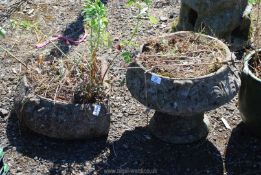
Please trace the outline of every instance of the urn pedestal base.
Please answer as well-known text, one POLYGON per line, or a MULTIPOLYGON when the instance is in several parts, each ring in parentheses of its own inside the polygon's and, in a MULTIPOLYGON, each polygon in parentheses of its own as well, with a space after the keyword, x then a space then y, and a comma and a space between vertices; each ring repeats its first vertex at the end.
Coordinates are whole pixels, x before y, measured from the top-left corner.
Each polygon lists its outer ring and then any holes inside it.
POLYGON ((149 127, 149 128, 153 135, 163 141, 175 144, 185 144, 194 142, 203 139, 208 135, 209 128, 209 122, 206 116, 204 120, 204 113, 192 115, 190 116, 177 116, 171 115, 156 111, 150 122, 149 127))

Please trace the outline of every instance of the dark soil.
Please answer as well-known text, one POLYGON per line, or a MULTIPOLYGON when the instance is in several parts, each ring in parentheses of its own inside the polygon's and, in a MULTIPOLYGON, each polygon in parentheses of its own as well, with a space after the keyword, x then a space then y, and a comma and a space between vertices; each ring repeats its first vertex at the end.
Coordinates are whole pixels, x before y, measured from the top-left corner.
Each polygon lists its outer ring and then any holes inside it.
POLYGON ((224 60, 226 56, 226 53, 223 49, 218 43, 218 42, 212 39, 190 33, 185 34, 179 34, 169 37, 158 39, 152 40, 145 44, 143 48, 143 52, 138 59, 144 67, 148 70, 152 70, 152 72, 168 77, 173 78, 193 78, 205 75, 212 73, 216 71, 221 67, 224 60))
MULTIPOLYGON (((119 172, 127 174, 146 174, 150 173, 173 175, 201 175, 205 174, 218 175, 226 174, 233 175, 249 174, 254 175, 261 174, 261 140, 254 137, 247 131, 241 121, 239 112, 237 108, 237 97, 227 104, 215 110, 210 111, 205 115, 210 118, 211 129, 207 139, 190 145, 172 145, 161 141, 153 137, 148 130, 147 124, 154 111, 146 112, 146 108, 132 98, 125 85, 125 68, 119 58, 112 68, 109 75, 113 86, 111 92, 111 114, 112 121, 109 136, 101 139, 84 141, 64 141, 50 139, 30 132, 23 128, 19 123, 15 115, 9 115, 4 110, 11 111, 16 87, 19 80, 20 64, 7 53, 1 49, 0 50, 0 144, 6 152, 5 161, 10 167, 10 172, 15 175, 64 174, 75 174, 79 175, 92 174, 107 174, 111 172, 119 172), (232 129, 225 127, 221 118, 226 120, 232 129)), ((1 41, 0 46, 6 48, 18 58, 25 62, 35 59, 42 55, 59 58, 61 53, 51 44, 40 50, 35 49, 35 44, 44 40, 50 36, 57 34, 71 35, 70 37, 77 39, 82 32, 76 32, 83 24, 80 12, 82 4, 78 1, 58 0, 54 1, 46 0, 23 1, 19 0, 12 0, 5 4, 0 3, 0 18, 1 24, 8 32, 7 37, 1 41), (11 27, 10 23, 11 19, 19 22, 26 19, 38 24, 41 32, 45 34, 46 38, 37 38, 37 31, 30 29, 26 30, 20 27, 11 27)), ((153 10, 154 16, 167 18, 167 21, 161 19, 158 25, 151 26, 146 19, 137 40, 140 44, 149 37, 161 35, 169 31, 173 18, 177 16, 180 6, 179 2, 170 4, 168 0, 155 1, 153 10)), ((128 38, 133 27, 135 13, 131 10, 126 8, 123 1, 119 0, 108 1, 110 28, 115 44, 122 38, 128 38)), ((55 43, 68 55, 73 57, 85 49, 86 42, 74 47, 60 42, 55 43)), ((109 49, 100 53, 99 57, 103 59, 111 59, 117 52, 109 49)))

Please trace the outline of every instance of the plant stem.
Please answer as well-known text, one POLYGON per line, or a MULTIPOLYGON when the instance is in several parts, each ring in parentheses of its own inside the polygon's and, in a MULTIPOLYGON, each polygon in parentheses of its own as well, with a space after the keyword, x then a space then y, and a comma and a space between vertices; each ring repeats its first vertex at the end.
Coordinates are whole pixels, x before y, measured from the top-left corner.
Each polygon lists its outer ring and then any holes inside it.
MULTIPOLYGON (((139 18, 140 20, 140 15, 139 15, 137 16, 136 17, 137 21, 134 29, 133 30, 132 34, 127 44, 128 46, 130 43, 136 35, 139 27, 139 22, 140 22, 139 18)), ((113 57, 112 61, 110 61, 108 66, 104 74, 102 75, 101 82, 103 82, 105 77, 108 72, 108 71, 116 58, 120 55, 120 52, 119 52, 113 57)), ((139 12, 140 14, 140 9, 139 12)))

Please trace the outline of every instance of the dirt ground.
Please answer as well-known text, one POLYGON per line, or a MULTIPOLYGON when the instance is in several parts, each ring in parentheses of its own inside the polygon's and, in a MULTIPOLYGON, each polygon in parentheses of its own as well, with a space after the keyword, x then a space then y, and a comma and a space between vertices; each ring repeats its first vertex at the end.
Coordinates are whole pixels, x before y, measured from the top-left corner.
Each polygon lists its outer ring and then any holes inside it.
MULTIPOLYGON (((125 85, 125 68, 119 59, 109 73, 113 83, 111 102, 111 126, 108 138, 85 141, 66 141, 50 139, 27 131, 20 127, 15 115, 2 113, 0 119, 0 145, 6 151, 5 161, 10 167, 11 174, 18 175, 26 175, 51 174, 55 175, 74 174, 80 175, 91 174, 111 174, 115 173, 122 174, 147 174, 190 175, 202 175, 206 174, 215 175, 256 175, 261 174, 261 141, 249 134, 242 123, 237 106, 237 97, 227 104, 215 110, 205 113, 212 125, 207 139, 188 145, 172 145, 161 141, 153 137, 147 129, 148 120, 153 114, 153 110, 147 116, 145 112, 146 108, 135 100, 130 94, 125 85), (231 128, 227 128, 220 118, 226 119, 231 128)), ((40 50, 35 49, 35 44, 45 39, 40 37, 40 31, 47 36, 51 36, 55 34, 64 34, 76 39, 80 37, 80 32, 75 32, 84 25, 80 15, 81 1, 65 0, 36 0, 32 1, 12 0, 5 4, 0 1, 0 22, 8 32, 7 37, 1 41, 0 45, 7 49, 24 62, 29 59, 35 59, 42 55, 53 57, 61 56, 55 47, 51 44, 40 50), (24 20, 28 20, 39 27, 39 31, 31 29, 27 30, 18 26, 24 20)), ((19 77, 20 64, 4 51, 0 49, 0 109, 11 112, 15 90, 19 77)), ((151 26, 145 18, 144 23, 137 39, 140 43, 150 36, 156 36, 169 32, 171 23, 178 14, 180 6, 180 2, 166 3, 155 3, 165 1, 155 1, 153 11, 155 16, 162 20, 155 26, 151 26)), ((133 18, 135 14, 132 10, 125 7, 122 0, 108 1, 110 32, 116 43, 118 39, 128 37, 134 24, 133 18)), ((76 46, 70 46, 58 41, 57 45, 69 56, 76 56, 78 52, 83 52, 86 42, 76 46)), ((112 48, 104 51, 99 56, 108 59, 112 58, 115 52, 112 48)))

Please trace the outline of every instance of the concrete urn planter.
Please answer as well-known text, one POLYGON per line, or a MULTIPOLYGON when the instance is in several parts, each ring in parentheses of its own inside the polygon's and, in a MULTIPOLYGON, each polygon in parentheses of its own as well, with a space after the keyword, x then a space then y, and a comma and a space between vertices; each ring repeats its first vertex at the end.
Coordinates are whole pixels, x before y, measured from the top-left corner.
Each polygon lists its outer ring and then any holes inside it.
MULTIPOLYGON (((190 143, 206 137, 209 131, 208 127, 209 123, 207 117, 204 118, 204 112, 214 109, 230 101, 238 92, 240 84, 240 79, 238 73, 235 68, 231 63, 225 64, 215 72, 207 75, 194 78, 183 79, 169 78, 155 74, 144 68, 137 57, 136 61, 130 64, 126 76, 127 86, 133 97, 137 99, 141 103, 149 108, 156 110, 156 111, 150 122, 149 127, 153 135, 164 141, 176 144, 190 143)), ((199 35, 216 40, 225 51, 226 55, 224 61, 231 61, 231 53, 226 45, 220 41, 212 37, 201 34, 199 35)), ((177 32, 175 33, 160 37, 161 38, 167 38, 173 35, 186 35, 188 32, 177 32)))
POLYGON ((244 66, 241 77, 242 84, 240 88, 239 95, 239 109, 241 113, 241 117, 243 121, 249 130, 255 135, 261 138, 261 109, 260 111, 261 103, 261 90, 260 92, 261 84, 261 79, 256 76, 251 69, 250 64, 250 62, 256 52, 257 52, 261 53, 261 49, 260 49, 256 51, 253 51, 247 55, 244 59, 244 66))
POLYGON ((17 91, 17 96, 15 99, 14 111, 16 112, 18 118, 22 124, 24 126, 37 133, 50 137, 60 139, 87 139, 104 136, 107 136, 109 131, 110 121, 109 109, 106 103, 92 104, 77 104, 55 101, 33 94, 30 86, 28 82, 26 77, 24 77, 18 86, 17 91))

